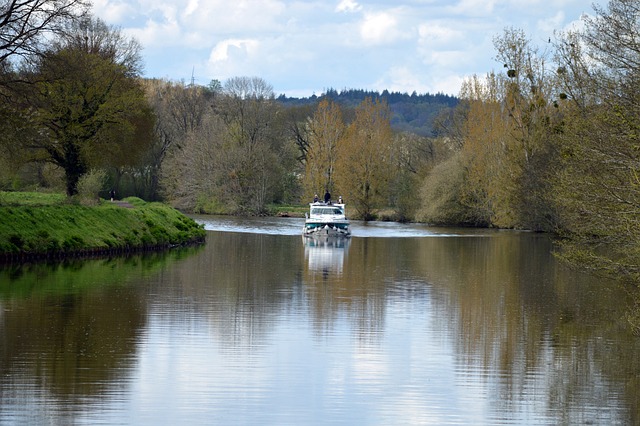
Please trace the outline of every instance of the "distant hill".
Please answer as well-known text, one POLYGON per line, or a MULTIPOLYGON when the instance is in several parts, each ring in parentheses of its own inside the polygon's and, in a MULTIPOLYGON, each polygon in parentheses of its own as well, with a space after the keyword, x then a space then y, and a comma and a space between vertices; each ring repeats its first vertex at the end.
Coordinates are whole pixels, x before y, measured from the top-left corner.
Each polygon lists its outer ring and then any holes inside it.
POLYGON ((280 95, 277 100, 287 106, 298 106, 318 103, 321 98, 329 98, 344 107, 355 108, 367 97, 374 99, 385 99, 392 113, 391 125, 395 130, 409 132, 425 136, 433 136, 433 121, 443 109, 455 107, 459 101, 457 97, 440 93, 436 94, 417 94, 414 90, 412 94, 385 91, 381 92, 356 89, 343 90, 339 92, 334 89, 329 89, 319 96, 314 95, 306 98, 296 98, 280 95))

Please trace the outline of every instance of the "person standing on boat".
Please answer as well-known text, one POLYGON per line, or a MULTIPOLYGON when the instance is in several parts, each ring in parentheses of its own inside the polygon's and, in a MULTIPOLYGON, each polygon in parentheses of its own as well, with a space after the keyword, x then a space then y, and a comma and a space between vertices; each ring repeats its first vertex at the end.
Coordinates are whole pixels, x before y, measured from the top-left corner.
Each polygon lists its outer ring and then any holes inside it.
POLYGON ((329 203, 331 199, 331 198, 330 194, 328 190, 326 190, 324 197, 324 201, 325 203, 329 203))
POLYGON ((339 196, 338 202, 339 204, 343 204, 344 202, 342 196, 339 196))
POLYGON ((316 203, 318 202, 318 196, 316 193, 314 196, 313 202, 316 203))

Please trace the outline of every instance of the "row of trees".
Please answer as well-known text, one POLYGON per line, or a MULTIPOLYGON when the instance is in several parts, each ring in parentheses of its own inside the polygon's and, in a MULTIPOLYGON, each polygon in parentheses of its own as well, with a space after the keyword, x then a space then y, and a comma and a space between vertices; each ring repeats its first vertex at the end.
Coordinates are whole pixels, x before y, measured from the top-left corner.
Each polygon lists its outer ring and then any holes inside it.
POLYGON ((494 40, 498 61, 504 72, 469 78, 462 88, 460 108, 442 123, 449 126, 452 139, 458 147, 452 156, 437 166, 424 183, 421 219, 430 222, 457 223, 551 231, 566 237, 563 254, 566 258, 591 267, 639 279, 640 275, 640 195, 639 191, 640 131, 640 4, 629 0, 612 0, 606 9, 596 7, 594 17, 584 19, 585 30, 558 33, 547 49, 541 51, 518 29, 508 29, 494 40))
POLYGON ((344 108, 327 98, 322 98, 316 106, 285 107, 275 99, 271 86, 259 78, 235 77, 214 89, 188 86, 159 80, 147 82, 149 93, 165 93, 163 99, 171 98, 166 105, 175 108, 179 105, 193 105, 174 115, 157 107, 159 134, 170 134, 170 128, 177 130, 179 143, 168 149, 160 175, 163 194, 168 201, 184 209, 216 213, 261 214, 272 203, 298 203, 326 190, 335 195, 339 194, 348 199, 355 216, 367 219, 372 218, 381 207, 393 207, 398 218, 410 218, 417 206, 416 197, 403 196, 403 191, 417 191, 419 181, 416 177, 426 169, 422 166, 434 159, 434 143, 430 139, 408 134, 394 134, 391 129, 389 108, 384 101, 367 98, 355 109, 344 108), (177 128, 172 117, 185 119, 192 126, 177 128))

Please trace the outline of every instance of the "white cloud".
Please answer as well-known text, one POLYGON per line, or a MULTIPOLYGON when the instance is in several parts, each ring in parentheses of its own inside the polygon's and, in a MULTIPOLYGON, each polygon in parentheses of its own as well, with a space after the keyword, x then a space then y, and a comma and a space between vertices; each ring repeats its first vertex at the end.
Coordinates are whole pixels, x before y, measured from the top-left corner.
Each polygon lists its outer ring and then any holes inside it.
POLYGON ((248 39, 230 39, 217 43, 211 52, 209 59, 210 63, 223 62, 229 60, 230 56, 237 58, 238 56, 253 55, 258 49, 259 41, 248 39))
POLYGON ((414 91, 421 93, 428 90, 424 77, 421 73, 414 72, 406 66, 398 66, 390 68, 383 77, 375 83, 375 89, 381 91, 385 89, 392 91, 404 93, 411 93, 414 91))
POLYGON ((371 45, 388 43, 397 39, 400 34, 397 28, 398 21, 393 14, 386 12, 381 12, 377 13, 369 13, 365 15, 364 20, 360 26, 360 35, 362 39, 366 44, 371 45))
POLYGON ((558 11, 555 15, 538 21, 537 25, 537 29, 542 33, 547 33, 551 35, 553 31, 562 28, 565 21, 565 13, 562 11, 558 11))
POLYGON ((438 22, 432 23, 424 23, 419 26, 418 33, 420 39, 420 43, 427 44, 433 44, 438 46, 463 39, 463 33, 459 30, 450 25, 445 25, 438 22))
POLYGON ((129 17, 134 14, 134 9, 131 4, 125 1, 95 0, 93 2, 93 13, 101 19, 109 24, 114 24, 119 23, 125 20, 129 17))
POLYGON ((353 0, 341 0, 339 4, 336 7, 336 12, 356 12, 362 10, 362 6, 355 1, 353 0))
POLYGON ((179 24, 175 21, 172 21, 160 23, 152 20, 148 20, 145 26, 140 28, 130 28, 126 30, 128 34, 136 38, 143 46, 151 48, 162 46, 169 47, 176 46, 180 46, 183 44, 181 28, 179 24))
POLYGON ((189 0, 189 1, 184 11, 184 16, 189 16, 193 15, 198 12, 200 6, 199 4, 199 0, 189 0))
MULTIPOLYGON (((389 89, 409 92, 449 88, 445 93, 458 93, 460 87, 453 87, 465 76, 490 72, 495 66, 492 39, 508 26, 523 29, 534 43, 545 42, 555 29, 565 29, 572 23, 578 22, 580 14, 593 10, 582 0, 458 0, 448 2, 437 0, 416 0, 399 3, 395 0, 378 0, 371 2, 358 0, 94 0, 94 14, 109 23, 121 26, 127 34, 135 37, 143 44, 148 77, 185 78, 195 68, 205 84, 213 78, 223 79, 239 75, 258 75, 274 85, 276 92, 317 92, 329 88, 389 89)), ((603 6, 608 0, 594 0, 603 6)))
POLYGON ((451 11, 456 14, 463 16, 485 16, 494 14, 495 7, 499 0, 460 0, 457 4, 451 7, 451 11))

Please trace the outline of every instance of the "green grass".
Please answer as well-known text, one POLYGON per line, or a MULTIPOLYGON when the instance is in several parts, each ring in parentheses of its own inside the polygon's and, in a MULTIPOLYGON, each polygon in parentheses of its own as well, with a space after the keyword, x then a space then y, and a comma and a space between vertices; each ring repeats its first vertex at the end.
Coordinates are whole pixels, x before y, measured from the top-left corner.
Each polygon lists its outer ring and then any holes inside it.
POLYGON ((269 215, 276 216, 304 217, 309 210, 308 204, 304 205, 277 205, 273 204, 268 206, 269 215))
POLYGON ((13 206, 40 205, 44 205, 61 204, 67 202, 67 197, 62 193, 51 193, 29 192, 4 192, 0 191, 0 206, 15 205, 13 206))
POLYGON ((70 201, 62 194, 16 193, 0 192, 0 255, 33 255, 69 253, 100 250, 112 251, 187 244, 204 240, 205 230, 194 221, 173 208, 160 203, 148 203, 136 198, 124 199, 134 207, 126 208, 104 200, 95 206, 84 206, 70 201))

